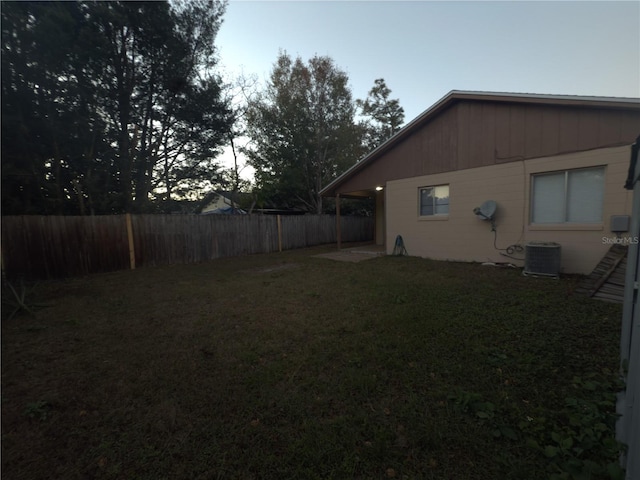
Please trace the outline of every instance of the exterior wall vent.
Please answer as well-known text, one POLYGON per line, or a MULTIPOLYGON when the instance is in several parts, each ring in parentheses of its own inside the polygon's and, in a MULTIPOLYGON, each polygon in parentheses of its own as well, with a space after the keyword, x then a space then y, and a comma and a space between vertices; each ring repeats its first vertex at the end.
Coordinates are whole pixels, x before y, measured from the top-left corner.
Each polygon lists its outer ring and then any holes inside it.
POLYGON ((534 275, 551 276, 559 278, 561 259, 561 246, 553 242, 529 242, 525 247, 525 265, 523 275, 534 275))

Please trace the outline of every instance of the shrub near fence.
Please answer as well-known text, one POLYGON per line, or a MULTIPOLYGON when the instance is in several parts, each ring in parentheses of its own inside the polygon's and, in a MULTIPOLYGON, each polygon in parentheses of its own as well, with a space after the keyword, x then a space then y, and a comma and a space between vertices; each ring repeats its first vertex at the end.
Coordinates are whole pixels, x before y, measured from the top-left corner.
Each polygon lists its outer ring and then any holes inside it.
MULTIPOLYGON (((244 215, 114 215, 110 216, 11 216, 2 218, 2 259, 4 271, 8 278, 48 279, 83 275, 131 268, 133 260, 136 266, 149 266, 179 263, 196 263, 223 257, 272 252, 336 242, 336 218, 331 215, 278 216, 244 215)), ((344 242, 369 241, 373 239, 374 220, 370 217, 341 217, 341 237, 344 242)))

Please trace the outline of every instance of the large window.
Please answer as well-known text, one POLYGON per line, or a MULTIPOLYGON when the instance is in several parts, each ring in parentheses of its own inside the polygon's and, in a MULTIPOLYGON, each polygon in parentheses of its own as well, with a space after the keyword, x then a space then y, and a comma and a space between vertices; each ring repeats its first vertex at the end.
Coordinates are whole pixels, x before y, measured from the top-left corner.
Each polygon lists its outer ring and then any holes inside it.
POLYGON ((419 189, 419 212, 421 216, 448 215, 449 211, 449 185, 440 185, 442 186, 423 187, 419 189))
POLYGON ((604 185, 604 167, 596 167, 533 175, 532 187, 531 222, 535 224, 562 223, 602 223, 603 213, 604 185))

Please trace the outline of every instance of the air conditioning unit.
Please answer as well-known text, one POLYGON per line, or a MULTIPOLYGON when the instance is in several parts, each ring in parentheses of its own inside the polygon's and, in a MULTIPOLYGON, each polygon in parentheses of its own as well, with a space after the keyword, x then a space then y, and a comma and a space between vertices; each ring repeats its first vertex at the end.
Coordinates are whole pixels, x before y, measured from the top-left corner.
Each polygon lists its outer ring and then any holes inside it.
POLYGON ((551 276, 559 278, 561 259, 561 246, 553 242, 529 242, 525 247, 525 265, 523 275, 536 275, 551 276))

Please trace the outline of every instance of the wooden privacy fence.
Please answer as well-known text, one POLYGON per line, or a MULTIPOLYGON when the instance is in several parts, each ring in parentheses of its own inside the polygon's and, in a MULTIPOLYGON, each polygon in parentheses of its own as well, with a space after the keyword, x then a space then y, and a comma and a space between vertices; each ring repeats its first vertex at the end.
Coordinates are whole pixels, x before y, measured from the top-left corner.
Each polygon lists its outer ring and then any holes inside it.
MULTIPOLYGON (((203 262, 217 258, 278 251, 336 242, 336 217, 332 215, 276 216, 247 215, 114 215, 110 216, 12 216, 2 217, 2 263, 7 278, 43 279, 75 276, 154 265, 203 262)), ((341 241, 369 241, 373 239, 374 221, 372 217, 341 217, 341 241)))

